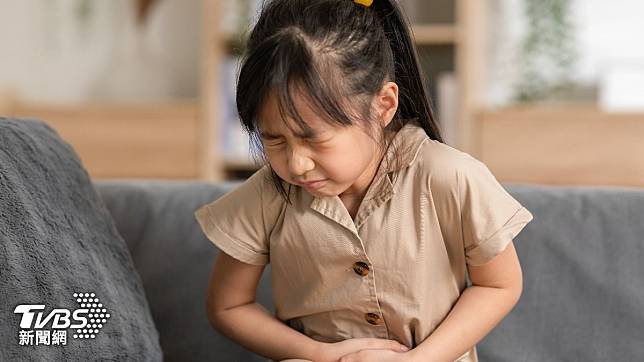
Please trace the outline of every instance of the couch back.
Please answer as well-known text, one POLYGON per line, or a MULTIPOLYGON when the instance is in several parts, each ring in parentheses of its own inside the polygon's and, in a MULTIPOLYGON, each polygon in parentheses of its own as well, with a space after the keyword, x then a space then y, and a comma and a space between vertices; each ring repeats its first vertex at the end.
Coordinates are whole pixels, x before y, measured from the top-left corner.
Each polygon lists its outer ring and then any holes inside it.
MULTIPOLYGON (((524 274, 524 289, 520 301, 506 318, 477 345, 480 361, 591 361, 640 360, 644 354, 644 243, 644 189, 608 187, 574 187, 504 184, 508 192, 532 212, 534 219, 514 240, 524 274)), ((193 215, 198 207, 220 196, 236 186, 237 182, 215 183, 192 181, 116 180, 94 182, 116 222, 117 228, 129 246, 135 265, 141 276, 167 361, 265 361, 215 332, 207 321, 205 303, 208 280, 217 249, 202 233, 193 215)), ((260 282, 257 300, 272 311, 269 264, 260 282)))

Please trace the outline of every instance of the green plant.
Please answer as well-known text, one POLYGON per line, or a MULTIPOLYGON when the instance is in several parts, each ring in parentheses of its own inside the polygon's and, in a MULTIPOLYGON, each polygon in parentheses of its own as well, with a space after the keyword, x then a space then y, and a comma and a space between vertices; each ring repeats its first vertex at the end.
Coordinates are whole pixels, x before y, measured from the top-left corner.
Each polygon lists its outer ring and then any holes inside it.
POLYGON ((250 16, 250 5, 249 0, 236 0, 238 3, 238 20, 235 32, 230 40, 230 50, 232 54, 240 56, 244 52, 248 38, 250 30, 251 21, 250 16))
POLYGON ((515 101, 524 103, 555 99, 561 94, 571 90, 575 87, 571 79, 571 75, 577 56, 575 45, 574 27, 570 19, 570 8, 572 0, 524 0, 524 14, 527 21, 528 29, 521 44, 520 63, 520 77, 515 90, 515 101))
POLYGON ((86 27, 89 22, 92 15, 93 9, 93 5, 90 0, 77 0, 74 9, 76 17, 81 26, 86 27))

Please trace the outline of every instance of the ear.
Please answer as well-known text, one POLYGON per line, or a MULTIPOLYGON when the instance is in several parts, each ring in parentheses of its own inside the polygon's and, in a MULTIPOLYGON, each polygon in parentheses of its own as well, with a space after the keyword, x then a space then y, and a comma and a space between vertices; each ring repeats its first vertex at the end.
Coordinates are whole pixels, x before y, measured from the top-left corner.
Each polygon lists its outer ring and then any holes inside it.
POLYGON ((392 82, 386 82, 381 89, 375 100, 376 104, 376 108, 379 115, 379 119, 382 124, 383 129, 389 124, 393 118, 397 110, 398 106, 398 87, 396 83, 392 82))

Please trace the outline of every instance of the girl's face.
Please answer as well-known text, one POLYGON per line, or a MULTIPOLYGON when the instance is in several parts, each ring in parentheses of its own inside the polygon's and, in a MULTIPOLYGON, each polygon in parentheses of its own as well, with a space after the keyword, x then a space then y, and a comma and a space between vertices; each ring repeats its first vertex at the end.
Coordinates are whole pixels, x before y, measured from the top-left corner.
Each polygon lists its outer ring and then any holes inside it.
POLYGON ((355 125, 346 127, 328 124, 318 117, 305 103, 295 98, 295 104, 301 116, 313 130, 313 134, 305 135, 292 119, 288 119, 288 127, 280 118, 276 97, 272 94, 267 100, 260 114, 261 121, 260 134, 267 158, 271 166, 280 178, 289 183, 301 186, 314 196, 338 196, 342 197, 363 196, 377 171, 382 155, 381 147, 359 126, 355 125))

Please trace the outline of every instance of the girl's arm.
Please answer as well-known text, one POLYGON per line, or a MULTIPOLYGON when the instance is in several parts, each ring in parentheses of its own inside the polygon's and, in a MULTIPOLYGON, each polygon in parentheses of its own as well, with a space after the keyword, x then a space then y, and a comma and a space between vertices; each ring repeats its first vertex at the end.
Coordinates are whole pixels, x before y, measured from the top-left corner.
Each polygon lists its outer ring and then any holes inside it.
POLYGON ((256 289, 264 267, 243 263, 225 253, 220 251, 213 268, 208 288, 207 305, 208 317, 213 327, 232 340, 249 350, 274 360, 283 360, 289 358, 298 358, 320 362, 335 361, 347 354, 362 350, 385 350, 400 352, 405 351, 405 347, 395 340, 372 338, 355 338, 333 343, 327 343, 316 341, 281 322, 255 301, 256 289))
POLYGON ((284 324, 267 311, 263 306, 255 302, 256 289, 263 270, 264 266, 251 265, 239 261, 220 250, 213 267, 208 288, 207 305, 208 317, 212 326, 229 338, 246 348, 261 355, 277 360, 289 358, 304 358, 313 360, 316 356, 319 343, 284 324))
POLYGON ((522 291, 522 271, 512 241, 506 248, 489 262, 480 266, 468 266, 472 286, 464 291, 446 318, 431 335, 410 352, 414 360, 446 362, 455 360, 481 340, 509 313, 518 301, 522 291))

